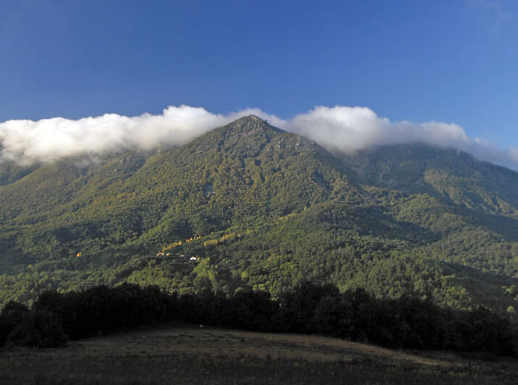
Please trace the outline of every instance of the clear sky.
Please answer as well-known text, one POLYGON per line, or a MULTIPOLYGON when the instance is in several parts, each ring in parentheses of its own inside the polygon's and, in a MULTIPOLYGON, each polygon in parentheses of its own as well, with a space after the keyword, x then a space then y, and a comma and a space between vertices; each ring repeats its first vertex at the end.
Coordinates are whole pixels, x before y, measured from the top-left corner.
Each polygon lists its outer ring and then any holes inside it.
POLYGON ((224 114, 251 107, 288 119, 318 106, 364 106, 393 121, 406 120, 414 122, 439 121, 461 125, 470 137, 481 137, 501 147, 518 145, 518 0, 342 0, 338 1, 270 0, 100 0, 0 0, 0 122, 12 119, 39 119, 60 116, 73 119, 111 112, 131 116, 149 112, 155 115, 168 106, 185 104, 224 114))

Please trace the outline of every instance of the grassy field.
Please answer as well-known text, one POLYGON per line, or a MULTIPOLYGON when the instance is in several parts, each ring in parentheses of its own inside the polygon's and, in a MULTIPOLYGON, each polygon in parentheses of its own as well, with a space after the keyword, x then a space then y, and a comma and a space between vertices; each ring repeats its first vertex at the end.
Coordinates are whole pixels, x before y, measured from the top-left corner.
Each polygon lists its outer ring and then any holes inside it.
POLYGON ((0 384, 111 384, 298 384, 449 384, 515 384, 518 376, 518 360, 489 357, 469 358, 451 354, 399 352, 362 344, 315 336, 257 333, 184 326, 169 326, 155 329, 71 342, 67 348, 60 349, 38 350, 16 348, 0 349, 0 384))

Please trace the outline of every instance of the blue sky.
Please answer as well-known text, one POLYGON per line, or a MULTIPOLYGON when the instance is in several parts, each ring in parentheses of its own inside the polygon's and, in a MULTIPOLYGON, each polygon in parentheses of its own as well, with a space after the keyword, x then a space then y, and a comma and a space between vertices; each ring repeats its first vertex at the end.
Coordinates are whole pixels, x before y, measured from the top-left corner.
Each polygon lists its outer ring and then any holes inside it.
POLYGON ((119 0, 1 0, 0 5, 0 122, 12 119, 39 119, 60 116, 72 119, 111 113, 133 116, 146 112, 157 114, 170 105, 177 106, 183 104, 202 107, 214 113, 224 114, 250 107, 287 119, 318 106, 364 106, 393 121, 408 120, 414 122, 436 121, 460 124, 471 138, 481 137, 501 147, 518 146, 518 2, 514 0, 361 0, 323 1, 217 0, 161 1, 119 0))

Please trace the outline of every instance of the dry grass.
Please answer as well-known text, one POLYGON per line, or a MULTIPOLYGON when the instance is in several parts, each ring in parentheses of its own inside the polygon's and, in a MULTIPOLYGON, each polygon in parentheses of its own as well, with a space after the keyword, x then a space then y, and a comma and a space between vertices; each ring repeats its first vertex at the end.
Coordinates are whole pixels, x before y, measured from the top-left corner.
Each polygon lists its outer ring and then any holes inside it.
POLYGON ((498 360, 491 362, 462 359, 457 356, 441 354, 413 354, 390 350, 368 345, 315 336, 258 333, 180 326, 170 326, 156 329, 72 342, 69 347, 62 349, 34 350, 17 348, 0 350, 0 384, 9 384, 205 384, 360 384, 457 384, 515 384, 518 373, 515 360, 498 360))

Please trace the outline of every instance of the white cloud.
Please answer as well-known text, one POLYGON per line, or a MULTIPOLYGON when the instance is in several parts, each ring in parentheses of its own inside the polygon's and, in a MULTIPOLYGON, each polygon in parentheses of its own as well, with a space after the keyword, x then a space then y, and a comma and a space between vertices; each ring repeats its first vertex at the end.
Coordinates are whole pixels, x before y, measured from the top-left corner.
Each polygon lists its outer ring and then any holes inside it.
POLYGON ((314 140, 329 149, 348 153, 374 146, 404 143, 422 142, 439 146, 458 146, 469 143, 469 139, 462 128, 457 125, 438 122, 431 122, 419 124, 415 124, 405 121, 393 123, 386 118, 379 118, 370 108, 337 106, 332 108, 319 106, 305 114, 294 117, 286 126, 289 131, 295 132, 314 140))
POLYGON ((469 152, 482 159, 518 170, 518 149, 502 150, 481 139, 468 137, 463 128, 457 125, 439 122, 413 123, 404 121, 394 122, 378 116, 370 108, 341 106, 329 107, 319 106, 306 113, 298 115, 289 120, 285 120, 257 109, 248 109, 225 115, 211 113, 204 109, 187 106, 170 106, 160 115, 145 114, 133 117, 110 114, 73 120, 61 118, 44 119, 39 121, 23 120, 12 120, 0 124, 0 159, 11 160, 26 164, 33 162, 49 162, 66 156, 85 155, 96 155, 133 148, 150 149, 166 146, 180 146, 212 129, 226 124, 240 117, 253 114, 267 120, 273 125, 309 138, 332 151, 348 153, 380 145, 421 142, 443 147, 452 147, 469 152))
POLYGON ((46 119, 38 121, 24 120, 12 120, 0 124, 0 141, 3 145, 2 158, 27 163, 36 161, 47 162, 66 156, 89 154, 99 154, 133 148, 150 149, 165 145, 181 145, 217 126, 226 124, 231 118, 220 115, 211 114, 204 109, 185 106, 165 108, 162 115, 155 115, 145 114, 133 117, 128 117, 115 114, 108 114, 96 117, 90 117, 74 120, 59 118, 46 119))
POLYGON ((373 110, 363 107, 356 107, 336 106, 331 108, 320 106, 306 113, 296 116, 286 124, 285 129, 302 135, 314 140, 331 151, 350 153, 376 146, 396 144, 415 143, 423 143, 441 147, 451 147, 468 152, 480 159, 518 170, 518 148, 512 148, 505 150, 500 149, 488 142, 477 138, 471 139, 460 125, 440 122, 412 123, 407 121, 393 122, 386 118, 378 117, 373 110))

